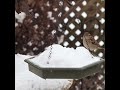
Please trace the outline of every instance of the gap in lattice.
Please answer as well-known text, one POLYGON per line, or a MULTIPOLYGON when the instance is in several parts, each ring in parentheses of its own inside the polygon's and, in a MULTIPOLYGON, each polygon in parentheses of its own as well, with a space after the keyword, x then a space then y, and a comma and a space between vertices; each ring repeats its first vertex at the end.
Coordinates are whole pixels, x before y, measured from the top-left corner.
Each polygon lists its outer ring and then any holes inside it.
POLYGON ((103 46, 104 44, 103 40, 102 42, 101 40, 99 43, 100 46, 103 46))
POLYGON ((98 55, 99 57, 103 57, 103 53, 101 51, 98 55))
POLYGON ((100 10, 101 12, 105 12, 105 8, 103 6, 100 10))
POLYGON ((75 15, 74 11, 73 13, 72 11, 69 15, 70 17, 74 17, 75 15))
POLYGON ((73 41, 75 38, 72 34, 69 38, 70 41, 73 41))
POLYGON ((72 1, 71 4, 74 5, 76 4, 75 1, 72 1))
POLYGON ((63 46, 65 46, 65 47, 69 45, 70 44, 66 41, 64 41, 63 46))
POLYGON ((96 40, 100 39, 99 38, 99 36, 95 35, 94 38, 96 40))
POLYGON ((87 13, 86 12, 82 12, 82 14, 81 14, 83 18, 86 18, 87 17, 87 13))
POLYGON ((103 18, 101 18, 100 21, 101 24, 104 24, 105 23, 105 19, 103 18))
POLYGON ((65 18, 64 21, 64 23, 67 23, 69 19, 67 18, 65 18))
POLYGON ((78 40, 75 44, 77 47, 81 45, 81 44, 78 40))
POLYGON ((69 7, 66 6, 65 9, 66 12, 69 11, 69 7))
POLYGON ((73 30, 75 27, 75 26, 72 22, 69 26, 69 28, 73 30))
POLYGON ((67 30, 65 30, 64 35, 68 35, 69 33, 69 31, 67 30))
POLYGON ((84 0, 82 3, 83 6, 86 6, 87 4, 88 3, 84 0))
POLYGON ((82 9, 78 6, 77 8, 76 8, 77 13, 78 12, 82 9))
POLYGON ((76 35, 80 35, 81 33, 81 32, 78 28, 75 32, 76 35))
POLYGON ((75 21, 78 25, 79 24, 81 23, 80 19, 76 18, 75 21))

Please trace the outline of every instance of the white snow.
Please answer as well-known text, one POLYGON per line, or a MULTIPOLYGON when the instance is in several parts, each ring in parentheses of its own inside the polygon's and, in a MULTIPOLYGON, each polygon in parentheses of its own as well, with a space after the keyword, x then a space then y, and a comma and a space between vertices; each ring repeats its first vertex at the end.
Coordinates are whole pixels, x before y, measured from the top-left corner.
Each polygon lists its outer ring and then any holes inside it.
POLYGON ((61 44, 64 40, 64 35, 59 36, 61 37, 57 37, 58 43, 59 44, 61 44))
POLYGON ((72 82, 72 80, 64 79, 46 79, 46 80, 39 77, 28 70, 28 66, 26 62, 23 61, 27 58, 29 58, 32 56, 24 55, 16 54, 15 57, 15 90, 66 90, 71 86, 72 82))
POLYGON ((103 90, 103 88, 99 85, 97 85, 97 90, 103 90))
POLYGON ((32 46, 32 42, 30 40, 27 44, 27 45, 32 46))
POLYGON ((105 77, 103 75, 99 75, 98 78, 100 80, 101 80, 105 77))
POLYGON ((52 18, 52 13, 53 12, 49 11, 46 13, 48 14, 47 18, 48 18, 54 22, 55 24, 56 20, 53 16, 52 18))
POLYGON ((56 30, 52 30, 51 34, 52 33, 53 36, 56 32, 56 30))
POLYGON ((58 15, 58 17, 61 17, 62 13, 61 11, 58 15))
MULTIPOLYGON (((31 59, 29 60, 35 64, 39 65, 43 67, 58 67, 71 68, 73 67, 77 68, 82 67, 95 62, 100 60, 101 59, 97 57, 93 57, 88 50, 83 47, 78 47, 75 49, 71 48, 67 48, 57 44, 53 44, 52 47, 52 51, 51 58, 49 59, 48 58, 51 47, 47 47, 45 51, 37 56, 33 59, 31 59), (47 62, 49 61, 49 65, 47 62)), ((71 79, 46 79, 46 80, 40 77, 29 71, 28 66, 28 65, 24 60, 33 56, 17 54, 15 56, 15 90, 68 90, 68 89, 71 85, 73 80, 71 79)))
POLYGON ((38 48, 36 47, 34 47, 33 50, 34 51, 38 50, 38 48))
POLYGON ((39 17, 39 13, 35 13, 35 18, 39 17))
POLYGON ((62 28, 64 26, 61 24, 59 24, 59 27, 62 28))
POLYGON ((95 57, 85 48, 81 46, 82 47, 78 47, 75 49, 71 48, 67 48, 57 44, 53 44, 52 47, 52 52, 50 60, 49 58, 48 58, 50 54, 51 46, 50 46, 47 48, 46 49, 43 53, 40 54, 36 57, 32 59, 30 59, 30 61, 37 65, 41 66, 42 67, 56 67, 67 68, 65 67, 69 68, 73 67, 74 68, 79 67, 79 68, 93 63, 99 61, 100 59, 99 57, 95 57), (49 65, 48 63, 49 61, 49 65))
POLYGON ((33 26, 35 29, 38 29, 39 26, 37 24, 33 26))
POLYGON ((53 8, 54 11, 57 11, 59 9, 57 8, 53 8))
POLYGON ((60 0, 59 5, 62 6, 63 4, 62 0, 61 2, 60 0))
POLYGON ((17 25, 19 24, 15 22, 15 27, 19 26, 17 25))
POLYGON ((50 10, 48 13, 48 16, 46 17, 51 18, 52 16, 52 12, 50 10))
POLYGON ((48 0, 46 4, 48 6, 50 6, 50 2, 48 0))
POLYGON ((17 22, 23 23, 24 18, 25 20, 26 14, 23 12, 19 13, 19 15, 15 10, 15 18, 19 21, 17 22))

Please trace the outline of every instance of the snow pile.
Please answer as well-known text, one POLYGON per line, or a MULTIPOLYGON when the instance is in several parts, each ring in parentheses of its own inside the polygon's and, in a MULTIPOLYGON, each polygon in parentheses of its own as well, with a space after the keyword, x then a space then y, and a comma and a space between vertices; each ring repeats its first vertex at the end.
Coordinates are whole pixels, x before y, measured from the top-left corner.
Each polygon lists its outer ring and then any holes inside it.
MULTIPOLYGON (((32 60, 30 61, 41 66, 46 67, 69 67, 67 68, 76 67, 82 67, 89 64, 99 61, 100 59, 99 57, 95 57, 91 55, 89 51, 83 47, 78 47, 75 49, 71 48, 67 48, 57 44, 53 44, 52 47, 52 52, 51 57, 49 60, 49 55, 51 48, 51 46, 47 47, 45 51, 34 58, 29 60, 32 60), (48 61, 49 63, 49 64, 47 63, 48 61)), ((15 90, 67 90, 71 85, 73 80, 63 79, 46 79, 46 80, 41 78, 28 70, 28 64, 25 62, 23 61, 26 59, 32 57, 32 56, 16 54, 15 57, 15 90)))
POLYGON ((19 13, 19 15, 15 10, 15 18, 19 21, 17 22, 23 23, 24 18, 25 20, 26 14, 23 12, 19 13))
POLYGON ((78 47, 75 49, 71 48, 67 48, 57 44, 54 44, 52 45, 51 58, 49 58, 51 47, 50 45, 48 48, 47 47, 45 51, 34 58, 32 59, 30 59, 30 61, 37 65, 44 67, 65 67, 69 68, 74 67, 81 67, 91 64, 100 60, 100 58, 98 57, 94 57, 86 48, 82 47, 78 47))
POLYGON ((71 82, 69 80, 65 79, 46 79, 46 80, 41 78, 34 74, 29 71, 28 68, 27 63, 26 63, 23 61, 27 58, 29 58, 32 56, 24 55, 16 54, 15 57, 15 90, 67 90, 70 86, 72 83, 72 79, 71 82))
POLYGON ((48 11, 47 14, 48 14, 47 18, 48 18, 54 22, 56 22, 56 19, 52 16, 52 12, 50 11, 48 11))

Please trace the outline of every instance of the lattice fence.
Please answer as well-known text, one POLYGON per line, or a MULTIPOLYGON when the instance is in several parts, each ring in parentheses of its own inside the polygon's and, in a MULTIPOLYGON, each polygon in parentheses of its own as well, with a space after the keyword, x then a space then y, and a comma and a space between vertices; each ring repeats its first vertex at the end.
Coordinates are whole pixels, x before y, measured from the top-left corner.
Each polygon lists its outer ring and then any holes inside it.
MULTIPOLYGON (((69 47, 73 47, 75 48, 82 45, 82 38, 81 38, 83 35, 84 31, 89 31, 99 43, 102 47, 104 47, 104 43, 105 39, 104 36, 105 32, 104 34, 105 20, 105 14, 104 1, 98 0, 76 0, 78 1, 73 1, 70 3, 64 2, 64 8, 63 12, 64 12, 62 16, 62 21, 60 25, 62 29, 62 30, 66 30, 64 31, 65 37, 65 39, 62 45, 65 46, 69 47)), ((97 53, 96 54, 102 57, 104 57, 104 51, 100 50, 99 50, 95 52, 97 53)))
MULTIPOLYGON (((84 31, 89 31, 99 43, 101 47, 105 47, 105 42, 104 44, 105 38, 105 1, 103 0, 16 0, 15 8, 17 13, 23 12, 27 15, 26 16, 22 23, 17 20, 16 18, 15 25, 15 51, 16 53, 29 54, 34 55, 32 54, 37 54, 45 50, 43 49, 48 46, 52 43, 58 43, 58 38, 62 35, 64 35, 64 39, 62 43, 60 44, 66 47, 73 47, 75 48, 83 45, 82 42, 82 38, 84 31), (54 30, 56 30, 56 35, 53 37, 51 33, 54 30)), ((83 79, 77 80, 74 82, 70 89, 71 90, 75 90, 75 88, 79 88, 76 90, 105 90, 104 77, 105 72, 104 71, 96 74, 83 79)), ((103 58, 105 57, 105 52, 102 50, 98 50, 94 52, 96 53, 95 54, 103 58)), ((101 68, 104 68, 104 64, 103 67, 101 68)))

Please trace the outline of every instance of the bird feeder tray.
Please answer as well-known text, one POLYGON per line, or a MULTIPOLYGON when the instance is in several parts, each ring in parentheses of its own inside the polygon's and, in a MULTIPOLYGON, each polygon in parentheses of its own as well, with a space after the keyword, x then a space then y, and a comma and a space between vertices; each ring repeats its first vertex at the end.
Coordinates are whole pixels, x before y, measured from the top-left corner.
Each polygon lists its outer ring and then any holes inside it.
POLYGON ((98 72, 102 70, 101 67, 101 65, 103 65, 105 61, 104 59, 101 60, 94 63, 88 65, 81 68, 55 68, 51 67, 53 68, 48 67, 50 68, 46 67, 47 68, 39 66, 34 63, 29 60, 31 59, 25 59, 25 63, 26 62, 28 63, 29 71, 30 71, 35 74, 41 77, 41 78, 48 79, 80 79, 93 74, 98 72))

